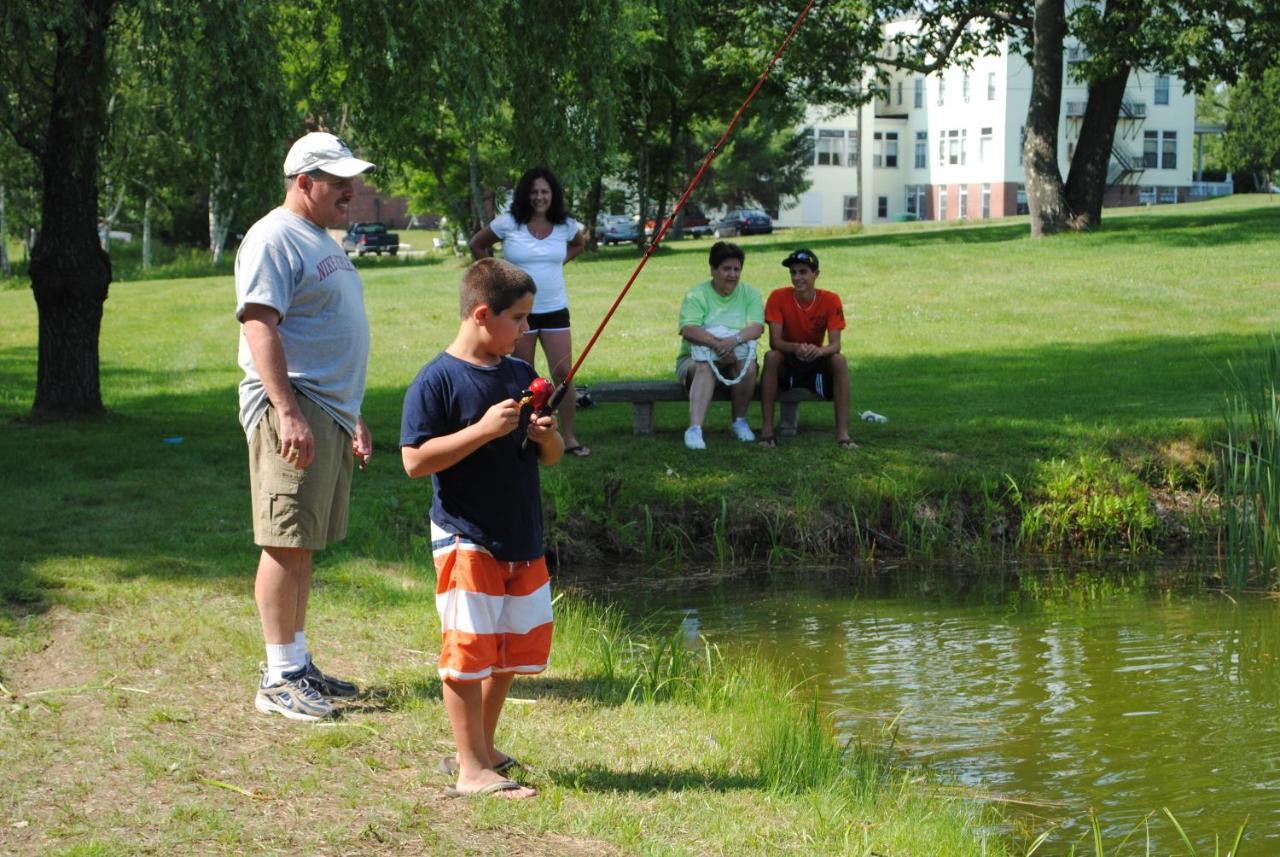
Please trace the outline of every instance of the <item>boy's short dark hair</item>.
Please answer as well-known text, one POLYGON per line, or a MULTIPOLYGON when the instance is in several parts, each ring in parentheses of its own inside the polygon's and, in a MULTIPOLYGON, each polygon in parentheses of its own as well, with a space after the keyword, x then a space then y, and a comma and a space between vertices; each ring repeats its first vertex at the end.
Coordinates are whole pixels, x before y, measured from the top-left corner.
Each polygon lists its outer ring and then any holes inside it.
POLYGON ((489 257, 476 261, 465 272, 460 285, 460 316, 465 319, 479 305, 486 304, 494 314, 503 312, 526 294, 536 294, 536 286, 533 280, 525 271, 513 264, 501 259, 489 257))
POLYGON ((718 268, 726 259, 736 258, 740 264, 745 264, 745 253, 738 245, 730 242, 718 241, 711 247, 709 255, 709 264, 712 269, 718 268))

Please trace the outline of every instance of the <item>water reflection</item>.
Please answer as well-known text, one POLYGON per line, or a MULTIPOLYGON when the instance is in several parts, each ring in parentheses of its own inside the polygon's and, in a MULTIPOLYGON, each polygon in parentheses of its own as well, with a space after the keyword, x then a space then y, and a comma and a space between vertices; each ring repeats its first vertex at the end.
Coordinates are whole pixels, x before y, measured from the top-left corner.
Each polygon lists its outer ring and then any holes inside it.
MULTIPOLYGON (((1253 595, 1231 600, 1217 592, 1177 588, 1162 576, 1127 578, 995 576, 968 582, 934 572, 919 579, 899 574, 891 586, 882 581, 826 579, 810 590, 794 585, 754 591, 739 584, 719 590, 641 601, 635 609, 676 616, 691 642, 700 634, 726 650, 747 646, 813 680, 835 706, 837 728, 847 735, 867 735, 894 721, 900 750, 967 788, 1065 802, 1065 840, 1081 834, 1094 807, 1108 837, 1115 841, 1153 810, 1169 807, 1199 845, 1211 847, 1214 833, 1229 841, 1245 816, 1251 817, 1248 838, 1255 853, 1280 853, 1280 626, 1275 602, 1253 595)), ((1166 847, 1175 846, 1167 823, 1160 838, 1166 847)))

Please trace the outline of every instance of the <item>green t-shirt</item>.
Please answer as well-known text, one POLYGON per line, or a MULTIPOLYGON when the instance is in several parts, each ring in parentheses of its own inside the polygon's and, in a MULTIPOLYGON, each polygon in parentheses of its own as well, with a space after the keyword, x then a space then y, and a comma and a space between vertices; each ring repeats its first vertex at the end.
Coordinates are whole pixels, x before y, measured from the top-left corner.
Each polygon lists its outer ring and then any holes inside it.
MULTIPOLYGON (((752 323, 764 324, 764 309, 760 294, 750 285, 741 281, 729 296, 722 296, 714 290, 711 279, 693 286, 686 294, 680 307, 678 333, 690 324, 702 327, 723 326, 736 331, 752 323)), ((690 354, 690 343, 681 336, 677 365, 690 354)))

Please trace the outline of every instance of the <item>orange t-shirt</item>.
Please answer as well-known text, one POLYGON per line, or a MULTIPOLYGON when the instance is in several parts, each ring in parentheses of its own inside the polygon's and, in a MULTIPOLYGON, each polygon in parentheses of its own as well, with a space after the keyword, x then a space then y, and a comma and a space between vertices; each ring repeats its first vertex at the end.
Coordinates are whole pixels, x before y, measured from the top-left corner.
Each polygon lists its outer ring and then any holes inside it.
POLYGON ((826 333, 830 330, 842 330, 846 327, 841 298, 833 292, 817 289, 812 304, 803 306, 796 300, 794 287, 783 287, 773 291, 768 298, 765 310, 766 323, 781 324, 783 337, 788 341, 796 343, 808 343, 819 347, 823 345, 826 333))

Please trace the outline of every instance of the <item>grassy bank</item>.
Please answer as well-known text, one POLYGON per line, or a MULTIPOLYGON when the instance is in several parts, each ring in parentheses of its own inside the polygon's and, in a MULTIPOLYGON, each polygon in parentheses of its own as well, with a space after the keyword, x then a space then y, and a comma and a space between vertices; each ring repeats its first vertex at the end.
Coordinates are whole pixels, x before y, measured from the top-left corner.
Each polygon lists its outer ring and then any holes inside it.
MULTIPOLYGON (((357 476, 350 539, 324 557, 311 627, 327 668, 356 676, 373 689, 365 705, 335 726, 302 730, 255 715, 248 703, 259 642, 248 585, 252 566, 243 439, 235 420, 235 324, 228 276, 114 283, 101 332, 105 418, 71 425, 33 425, 23 420, 33 398, 37 318, 26 289, 0 290, 0 441, 5 463, 0 541, 0 758, 0 851, 79 848, 81 853, 267 850, 566 853, 1002 853, 988 810, 949 797, 888 763, 879 745, 844 750, 787 677, 640 634, 603 609, 575 599, 563 604, 553 673, 520 685, 510 712, 510 750, 528 762, 545 798, 521 808, 443 800, 432 764, 448 743, 430 663, 436 639, 426 534, 427 488, 403 478, 396 449, 401 393, 417 368, 448 341, 456 324, 456 265, 450 261, 424 267, 372 266, 364 276, 375 345, 365 414, 376 438, 373 466, 357 476)), ((846 347, 855 367, 855 407, 889 415, 889 424, 856 426, 863 449, 849 454, 833 444, 829 409, 804 406, 799 437, 771 452, 731 441, 725 405, 714 406, 706 454, 683 450, 684 408, 660 405, 655 437, 632 438, 628 408, 604 405, 581 413, 580 433, 595 453, 546 472, 545 491, 555 551, 584 565, 624 555, 676 575, 685 559, 733 564, 807 554, 1051 546, 1142 547, 1208 542, 1217 528, 1210 447, 1224 407, 1225 367, 1274 329, 1280 211, 1263 200, 1235 199, 1111 217, 1101 233, 1031 243, 1022 224, 903 228, 848 236, 787 234, 745 240, 748 280, 765 290, 786 282, 778 261, 800 241, 822 256, 822 286, 843 294, 850 316, 846 347)), ((707 241, 683 241, 656 255, 583 370, 582 381, 667 377, 675 359, 674 311, 686 286, 705 276, 707 241)), ((635 263, 626 248, 611 248, 568 267, 580 342, 601 315, 635 263)))
MULTIPOLYGON (((888 425, 854 424, 863 449, 847 454, 834 445, 828 407, 802 405, 800 436, 771 451, 735 443, 727 431, 727 404, 713 405, 706 454, 689 453, 680 443, 687 408, 659 404, 655 436, 633 438, 627 405, 603 405, 581 413, 581 433, 595 452, 591 459, 567 461, 544 479, 553 548, 562 559, 587 563, 620 556, 669 566, 684 558, 730 562, 876 551, 925 554, 946 549, 1142 548, 1213 544, 1218 526, 1211 447, 1223 415, 1229 363, 1255 350, 1277 324, 1272 293, 1280 276, 1280 208, 1263 198, 1244 197, 1112 216, 1103 232, 1032 242, 1019 222, 957 228, 923 224, 849 236, 789 234, 746 239, 746 277, 763 291, 786 282, 778 262, 788 247, 804 241, 823 259, 821 285, 843 295, 851 322, 844 341, 855 370, 854 408, 888 415, 888 425)), ((89 425, 32 427, 18 421, 33 399, 37 323, 29 291, 0 291, 0 405, 10 490, 60 481, 69 500, 102 495, 100 513, 170 521, 174 509, 187 511, 171 538, 175 549, 227 526, 232 545, 244 538, 242 441, 235 423, 235 328, 229 277, 115 283, 102 328, 102 381, 109 417, 89 425), (158 466, 176 475, 167 491, 137 490, 158 466)), ((365 274, 374 345, 365 415, 374 433, 376 458, 355 489, 356 522, 406 541, 421 537, 425 492, 402 477, 395 444, 403 389, 418 367, 449 341, 456 324, 456 262, 420 267, 375 266, 365 274)), ((581 381, 669 377, 675 354, 674 312, 685 287, 705 275, 707 241, 682 241, 653 258, 580 373, 581 381)), ((99 550, 102 529, 58 501, 45 508, 39 496, 26 500, 0 531, 16 556, 36 560, 49 549, 47 533, 58 533, 58 552, 99 550)), ((628 248, 610 248, 567 268, 579 341, 594 327, 635 263, 628 248)))

